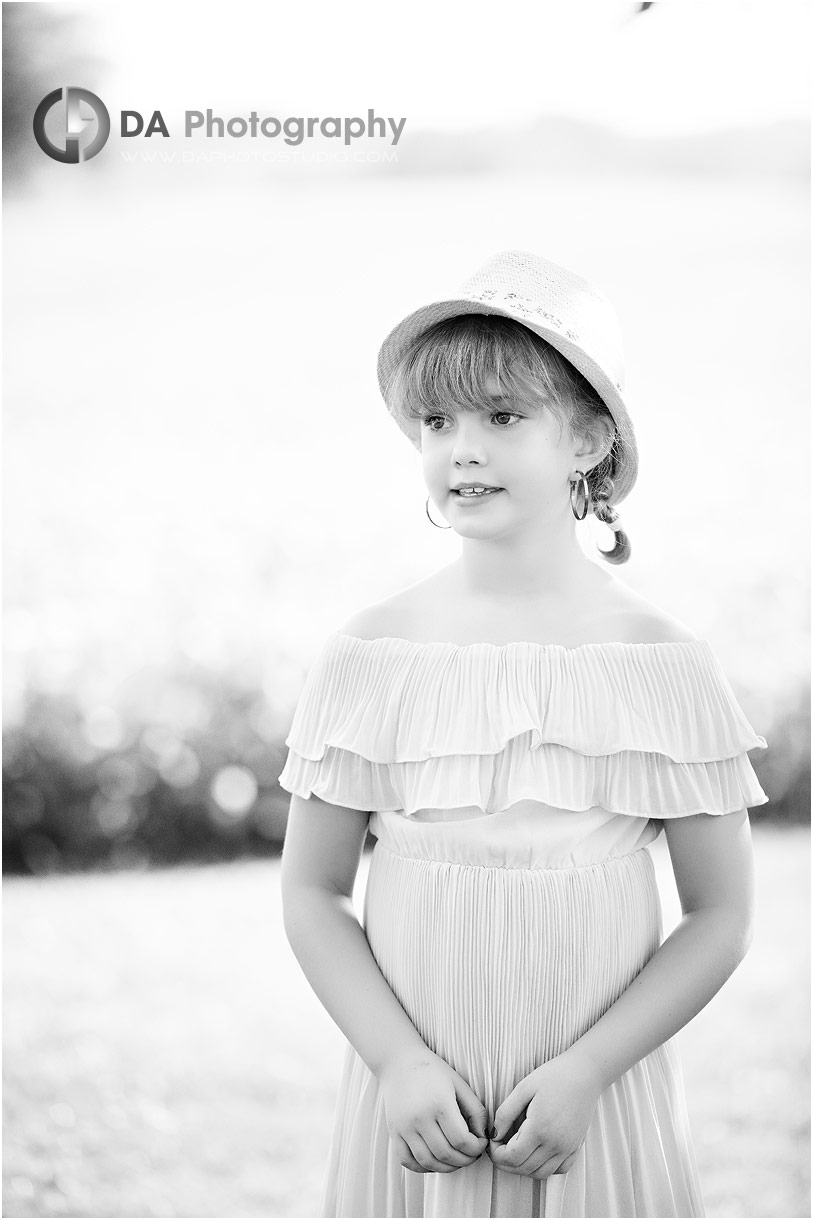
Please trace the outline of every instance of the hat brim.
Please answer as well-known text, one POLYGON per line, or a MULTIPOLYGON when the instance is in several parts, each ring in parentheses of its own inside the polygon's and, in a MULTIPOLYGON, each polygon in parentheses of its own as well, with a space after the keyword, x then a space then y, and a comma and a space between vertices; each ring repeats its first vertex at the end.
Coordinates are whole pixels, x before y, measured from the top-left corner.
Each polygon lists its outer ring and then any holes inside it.
POLYGON ((629 414, 618 385, 612 381, 600 366, 581 348, 555 329, 528 319, 510 309, 460 297, 437 301, 413 311, 391 330, 380 347, 377 362, 379 388, 385 403, 401 429, 415 442, 392 411, 388 396, 388 387, 393 370, 416 338, 436 323, 452 317, 471 314, 504 316, 518 322, 548 342, 584 376, 608 408, 616 425, 619 441, 627 458, 615 477, 612 504, 620 503, 630 491, 637 476, 638 458, 636 441, 629 414))

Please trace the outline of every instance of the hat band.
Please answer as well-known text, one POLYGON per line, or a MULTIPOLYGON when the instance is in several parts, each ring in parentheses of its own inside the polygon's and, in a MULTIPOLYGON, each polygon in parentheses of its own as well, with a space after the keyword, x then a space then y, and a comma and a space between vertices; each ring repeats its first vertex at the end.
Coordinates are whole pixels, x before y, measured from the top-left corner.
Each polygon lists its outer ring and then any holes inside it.
POLYGON ((462 295, 467 299, 489 303, 497 299, 508 304, 508 307, 529 317, 544 318, 547 325, 558 331, 573 342, 581 344, 580 336, 569 328, 555 315, 537 305, 533 305, 531 298, 522 296, 514 292, 501 291, 497 289, 485 289, 480 292, 474 293, 464 291, 462 295))

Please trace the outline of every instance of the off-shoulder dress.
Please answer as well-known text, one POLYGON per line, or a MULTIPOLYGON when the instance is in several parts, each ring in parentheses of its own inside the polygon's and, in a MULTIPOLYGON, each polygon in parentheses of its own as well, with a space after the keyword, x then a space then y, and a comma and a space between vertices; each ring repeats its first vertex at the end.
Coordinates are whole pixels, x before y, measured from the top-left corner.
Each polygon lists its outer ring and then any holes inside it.
MULTIPOLYGON (((389 985, 428 1046, 463 1075, 491 1114, 532 1068, 568 1049, 623 992, 662 942, 661 908, 648 844, 659 835, 665 818, 724 814, 767 802, 746 751, 768 745, 749 723, 709 642, 560 644, 422 643, 391 637, 363 639, 338 630, 329 635, 308 673, 286 742, 289 751, 280 782, 287 791, 370 812, 370 830, 376 837, 363 904, 363 925, 372 952, 389 985)), ((496 1168, 487 1155, 451 1173, 417 1173, 403 1167, 394 1155, 377 1080, 348 1041, 323 1192, 323 1216, 408 1217, 681 1217, 705 1215, 687 1118, 679 1059, 672 1039, 641 1060, 602 1093, 586 1139, 570 1172, 541 1181, 496 1168)))

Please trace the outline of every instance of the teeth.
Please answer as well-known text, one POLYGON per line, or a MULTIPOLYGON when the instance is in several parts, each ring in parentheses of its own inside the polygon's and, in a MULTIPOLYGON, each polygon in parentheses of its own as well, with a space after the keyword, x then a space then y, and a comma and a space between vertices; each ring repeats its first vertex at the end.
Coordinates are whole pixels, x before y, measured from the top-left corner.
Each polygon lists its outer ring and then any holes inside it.
POLYGON ((495 489, 467 487, 469 488, 459 488, 459 494, 466 495, 480 495, 491 494, 495 489))

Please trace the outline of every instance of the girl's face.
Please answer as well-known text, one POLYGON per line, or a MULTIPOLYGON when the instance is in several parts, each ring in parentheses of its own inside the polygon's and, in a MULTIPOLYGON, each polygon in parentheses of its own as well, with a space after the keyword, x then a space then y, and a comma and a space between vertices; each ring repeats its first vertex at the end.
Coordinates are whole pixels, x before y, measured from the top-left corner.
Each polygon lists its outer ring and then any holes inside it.
POLYGON ((597 457, 584 451, 578 438, 572 441, 566 425, 560 438, 560 422, 542 402, 532 406, 505 396, 494 376, 484 386, 493 403, 493 411, 451 411, 443 408, 425 414, 421 422, 421 447, 424 476, 429 495, 455 530, 464 537, 493 537, 512 532, 525 523, 537 526, 555 519, 569 504, 569 481, 576 468, 586 471, 596 463, 597 457), (455 488, 479 483, 499 489, 477 496, 464 497, 455 488))

